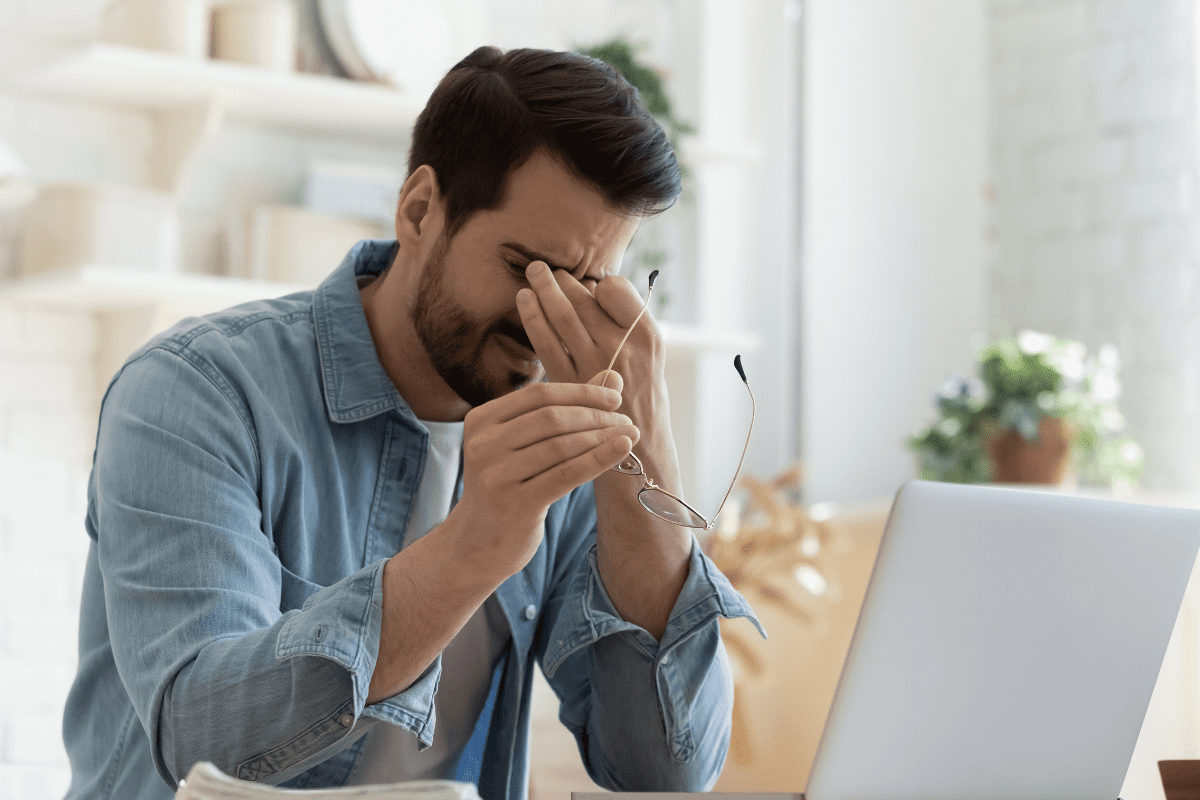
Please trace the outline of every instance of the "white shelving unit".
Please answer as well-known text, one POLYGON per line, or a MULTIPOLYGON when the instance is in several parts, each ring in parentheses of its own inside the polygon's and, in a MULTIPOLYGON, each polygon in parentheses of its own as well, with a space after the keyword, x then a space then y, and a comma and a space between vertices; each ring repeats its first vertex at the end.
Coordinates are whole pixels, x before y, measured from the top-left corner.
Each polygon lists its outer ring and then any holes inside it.
POLYGON ((107 104, 146 111, 155 116, 157 135, 151 178, 156 188, 172 191, 178 187, 179 177, 200 144, 215 131, 225 119, 261 125, 365 136, 383 139, 403 137, 421 110, 424 100, 395 89, 324 76, 278 72, 217 60, 195 60, 147 50, 98 44, 49 59, 10 78, 6 87, 14 92, 70 101, 107 104))
POLYGON ((38 305, 93 310, 162 304, 181 305, 194 305, 204 313, 251 300, 281 296, 310 287, 294 284, 183 273, 154 273, 107 265, 89 264, 73 270, 27 277, 0 286, 0 297, 21 303, 34 303, 38 305))
POLYGON ((148 50, 99 44, 53 59, 15 77, 10 87, 44 96, 149 109, 184 105, 220 97, 230 119, 316 130, 386 136, 400 132, 410 125, 422 108, 423 98, 415 99, 397 89, 325 76, 278 72, 217 60, 194 60, 148 50))

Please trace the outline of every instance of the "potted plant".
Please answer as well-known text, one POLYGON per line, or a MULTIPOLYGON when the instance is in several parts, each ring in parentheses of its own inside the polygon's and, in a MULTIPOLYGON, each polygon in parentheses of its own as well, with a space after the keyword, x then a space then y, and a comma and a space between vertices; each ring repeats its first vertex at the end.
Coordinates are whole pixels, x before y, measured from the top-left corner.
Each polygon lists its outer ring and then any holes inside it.
POLYGON ((1143 464, 1142 448, 1122 432, 1126 423, 1116 404, 1120 392, 1118 351, 1107 344, 1089 359, 1082 343, 1027 330, 1014 337, 998 338, 980 350, 976 377, 955 376, 943 386, 936 399, 938 419, 920 427, 908 441, 909 448, 917 454, 920 477, 927 479, 971 483, 996 482, 1061 483, 1069 472, 1081 485, 1122 489, 1137 485, 1143 464))

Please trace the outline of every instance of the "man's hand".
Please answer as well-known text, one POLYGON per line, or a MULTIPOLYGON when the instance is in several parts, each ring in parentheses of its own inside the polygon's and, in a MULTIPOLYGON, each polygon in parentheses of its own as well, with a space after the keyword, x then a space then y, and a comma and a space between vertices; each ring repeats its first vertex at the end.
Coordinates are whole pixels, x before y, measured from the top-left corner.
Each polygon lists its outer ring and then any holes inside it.
POLYGON ((375 702, 408 687, 448 644, 478 607, 497 586, 528 563, 544 536, 544 519, 551 503, 606 471, 627 456, 640 433, 627 416, 615 412, 621 401, 619 375, 604 372, 589 384, 534 384, 472 409, 464 418, 463 495, 445 521, 392 558, 385 568, 383 582, 384 619, 378 657, 369 688, 368 702, 375 702), (599 386, 606 374, 616 389, 599 386))
POLYGON ((525 272, 531 288, 517 293, 518 310, 529 339, 551 381, 582 383, 606 368, 627 330, 638 320, 612 369, 625 378, 622 409, 643 433, 636 452, 657 484, 677 494, 682 490, 675 446, 672 435, 665 377, 665 345, 651 315, 640 315, 644 302, 630 282, 619 275, 602 280, 591 290, 565 270, 551 270, 542 262, 532 262, 525 272))
MULTIPOLYGON (((564 270, 551 271, 543 262, 532 262, 525 272, 531 288, 517 294, 518 311, 530 340, 551 381, 579 384, 605 369, 629 327, 637 321, 613 368, 625 378, 622 408, 643 433, 636 450, 647 474, 660 486, 680 496, 681 490, 680 470, 671 428, 665 376, 665 346, 650 314, 637 319, 644 304, 630 282, 618 276, 606 278, 591 288, 564 270)), ((638 502, 638 481, 614 472, 600 472, 594 480, 598 520, 598 566, 606 591, 623 618, 642 627, 658 639, 664 632, 670 612, 687 577, 692 541, 691 533, 649 514, 638 502)))
MULTIPOLYGON (((565 270, 552 271, 543 262, 532 262, 525 272, 532 289, 518 292, 518 309, 527 334, 551 381, 583 383, 608 366, 613 353, 642 310, 643 301, 629 280, 619 276, 607 278, 588 290, 592 282, 581 283, 565 270)), ((638 375, 650 380, 661 374, 664 358, 661 338, 651 316, 645 315, 638 323, 614 368, 627 377, 638 375)))
POLYGON ((543 536, 543 521, 550 505, 570 491, 604 473, 628 455, 640 435, 630 418, 615 411, 621 403, 619 375, 609 374, 610 389, 599 386, 604 375, 596 375, 593 384, 551 383, 531 385, 475 408, 466 415, 464 427, 464 494, 446 522, 470 521, 463 528, 469 532, 470 551, 485 574, 503 569, 503 578, 521 569, 531 558, 543 536))

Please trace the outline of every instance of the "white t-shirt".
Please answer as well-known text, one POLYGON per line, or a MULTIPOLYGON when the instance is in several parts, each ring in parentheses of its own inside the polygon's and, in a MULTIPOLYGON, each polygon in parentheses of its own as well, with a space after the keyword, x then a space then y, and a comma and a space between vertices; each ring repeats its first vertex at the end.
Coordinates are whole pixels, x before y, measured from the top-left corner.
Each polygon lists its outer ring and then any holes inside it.
MULTIPOLYGON (((433 745, 419 752, 416 735, 404 728, 379 721, 368 735, 367 742, 348 784, 361 785, 411 780, 448 778, 468 742, 487 699, 494 665, 507 645, 512 633, 493 595, 477 610, 442 653, 442 674, 435 699, 436 721, 433 745)), ((403 546, 407 547, 445 519, 449 512, 456 487, 462 446, 463 423, 422 422, 430 432, 429 451, 403 546)))

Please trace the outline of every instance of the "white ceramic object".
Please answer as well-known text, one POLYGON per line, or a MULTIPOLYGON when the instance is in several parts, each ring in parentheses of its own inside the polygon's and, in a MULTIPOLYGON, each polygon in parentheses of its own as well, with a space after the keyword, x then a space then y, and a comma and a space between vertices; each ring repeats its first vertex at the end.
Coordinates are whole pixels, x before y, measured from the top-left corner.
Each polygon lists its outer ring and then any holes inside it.
POLYGON ((207 57, 209 49, 210 11, 208 0, 112 0, 105 9, 102 26, 102 38, 105 42, 133 47, 163 51, 198 61, 207 57))
POLYGON ((231 0, 216 3, 213 8, 213 54, 215 59, 232 61, 282 72, 292 71, 295 67, 297 43, 297 10, 293 0, 231 0))
POLYGON ((334 54, 349 76, 355 79, 388 83, 404 89, 423 101, 451 67, 484 41, 487 28, 485 5, 478 0, 458 0, 438 2, 427 0, 317 0, 322 28, 334 54))
POLYGON ((168 273, 178 271, 181 253, 179 217, 173 198, 165 193, 130 187, 79 183, 46 185, 24 214, 24 229, 20 274, 27 275, 73 269, 86 264, 103 264, 133 271, 168 273))

